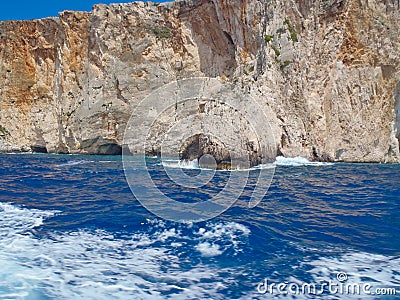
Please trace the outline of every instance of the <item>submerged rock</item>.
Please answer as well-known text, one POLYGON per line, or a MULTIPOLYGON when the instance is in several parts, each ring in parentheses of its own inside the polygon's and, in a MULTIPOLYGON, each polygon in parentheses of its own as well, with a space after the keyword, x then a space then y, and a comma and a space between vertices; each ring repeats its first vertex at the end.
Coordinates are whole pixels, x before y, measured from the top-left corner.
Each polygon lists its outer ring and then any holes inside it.
POLYGON ((201 134, 193 136, 184 143, 179 154, 181 160, 191 161, 197 159, 201 168, 216 169, 228 169, 249 168, 261 164, 262 160, 258 153, 248 148, 248 158, 241 156, 234 151, 230 152, 227 146, 214 138, 201 134))
POLYGON ((209 136, 199 134, 194 136, 193 136, 182 146, 180 154, 180 160, 187 160, 191 161, 198 158, 200 168, 204 168, 215 169, 220 169, 231 168, 231 159, 230 154, 227 148, 221 143, 210 138, 209 136))

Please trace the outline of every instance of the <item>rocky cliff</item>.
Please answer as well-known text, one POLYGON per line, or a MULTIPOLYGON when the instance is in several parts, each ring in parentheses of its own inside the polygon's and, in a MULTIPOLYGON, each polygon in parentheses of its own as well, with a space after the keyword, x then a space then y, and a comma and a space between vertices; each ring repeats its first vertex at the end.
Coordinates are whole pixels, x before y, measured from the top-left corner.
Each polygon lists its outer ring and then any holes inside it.
MULTIPOLYGON (((159 4, 138 2, 126 4, 96 5, 90 13, 68 11, 60 13, 59 17, 28 21, 0 22, 0 148, 3 152, 20 151, 36 151, 60 153, 83 153, 116 154, 120 153, 127 122, 138 103, 158 88, 180 79, 196 77, 213 77, 256 99, 265 112, 274 137, 276 155, 293 156, 304 156, 314 160, 373 162, 399 162, 400 117, 400 1, 388 0, 193 0, 159 4)), ((228 109, 212 109, 200 103, 196 113, 217 114, 234 123, 242 122, 238 116, 228 109)), ((249 148, 250 138, 245 130, 237 130, 239 146, 257 154, 257 145, 249 148)), ((159 146, 155 138, 150 140, 148 153, 159 154, 159 146)), ((164 125, 172 121, 174 112, 164 119, 164 125)), ((185 109, 175 106, 175 116, 185 109)), ((207 139, 197 137, 196 142, 207 139)))

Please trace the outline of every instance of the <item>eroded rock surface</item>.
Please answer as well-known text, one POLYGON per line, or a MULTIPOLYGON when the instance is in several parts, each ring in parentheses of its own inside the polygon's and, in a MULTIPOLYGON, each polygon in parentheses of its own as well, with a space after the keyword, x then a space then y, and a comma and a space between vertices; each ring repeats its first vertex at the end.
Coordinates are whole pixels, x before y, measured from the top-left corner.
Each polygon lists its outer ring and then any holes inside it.
MULTIPOLYGON (((120 154, 126 125, 132 112, 142 99, 169 82, 188 77, 215 77, 235 86, 245 94, 256 97, 265 111, 276 140, 276 154, 288 156, 303 156, 314 160, 372 162, 399 162, 400 117, 399 112, 400 58, 400 5, 398 1, 378 0, 347 0, 331 1, 193 0, 159 4, 137 2, 111 5, 96 5, 90 13, 68 11, 60 13, 59 17, 28 21, 0 22, 0 149, 4 152, 37 150, 55 153, 81 153, 120 154)), ((148 146, 148 152, 159 151, 156 126, 148 146)), ((241 123, 235 114, 224 113, 224 117, 234 123, 241 123)), ((243 135, 237 143, 251 139, 243 135)))

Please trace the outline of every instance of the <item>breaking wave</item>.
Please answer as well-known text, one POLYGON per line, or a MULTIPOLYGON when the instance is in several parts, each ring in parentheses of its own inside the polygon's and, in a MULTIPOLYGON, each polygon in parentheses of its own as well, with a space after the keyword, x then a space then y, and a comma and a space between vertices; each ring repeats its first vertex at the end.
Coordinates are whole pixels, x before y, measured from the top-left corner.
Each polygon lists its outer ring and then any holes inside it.
POLYGON ((278 156, 275 161, 275 165, 280 166, 288 166, 292 167, 305 166, 328 166, 333 165, 333 163, 321 162, 313 162, 308 160, 307 158, 301 157, 288 158, 286 157, 278 156))

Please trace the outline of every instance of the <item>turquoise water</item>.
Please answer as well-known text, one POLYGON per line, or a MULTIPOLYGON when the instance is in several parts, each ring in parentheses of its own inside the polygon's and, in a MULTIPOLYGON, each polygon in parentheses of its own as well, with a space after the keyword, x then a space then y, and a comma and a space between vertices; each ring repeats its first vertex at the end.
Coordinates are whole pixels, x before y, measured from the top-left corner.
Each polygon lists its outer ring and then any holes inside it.
MULTIPOLYGON (((320 295, 300 294, 292 296, 263 294, 259 292, 260 282, 312 283, 335 281, 338 273, 346 273, 349 283, 371 284, 373 293, 380 287, 395 287, 400 292, 400 165, 346 164, 310 164, 303 160, 278 160, 271 187, 259 206, 249 210, 246 194, 240 198, 234 206, 219 217, 205 222, 181 224, 160 219, 142 207, 132 194, 125 178, 120 157, 96 156, 40 155, 19 154, 15 155, 1 155, 0 200, 0 299, 265 299, 270 298, 317 299, 395 299, 397 296, 332 294, 327 289, 320 295)), ((176 191, 168 180, 162 180, 163 167, 156 158, 148 162, 160 188, 184 202, 207 196, 208 191, 203 189, 200 196, 192 191, 176 191)), ((214 187, 224 185, 224 175, 213 178, 214 187)))

